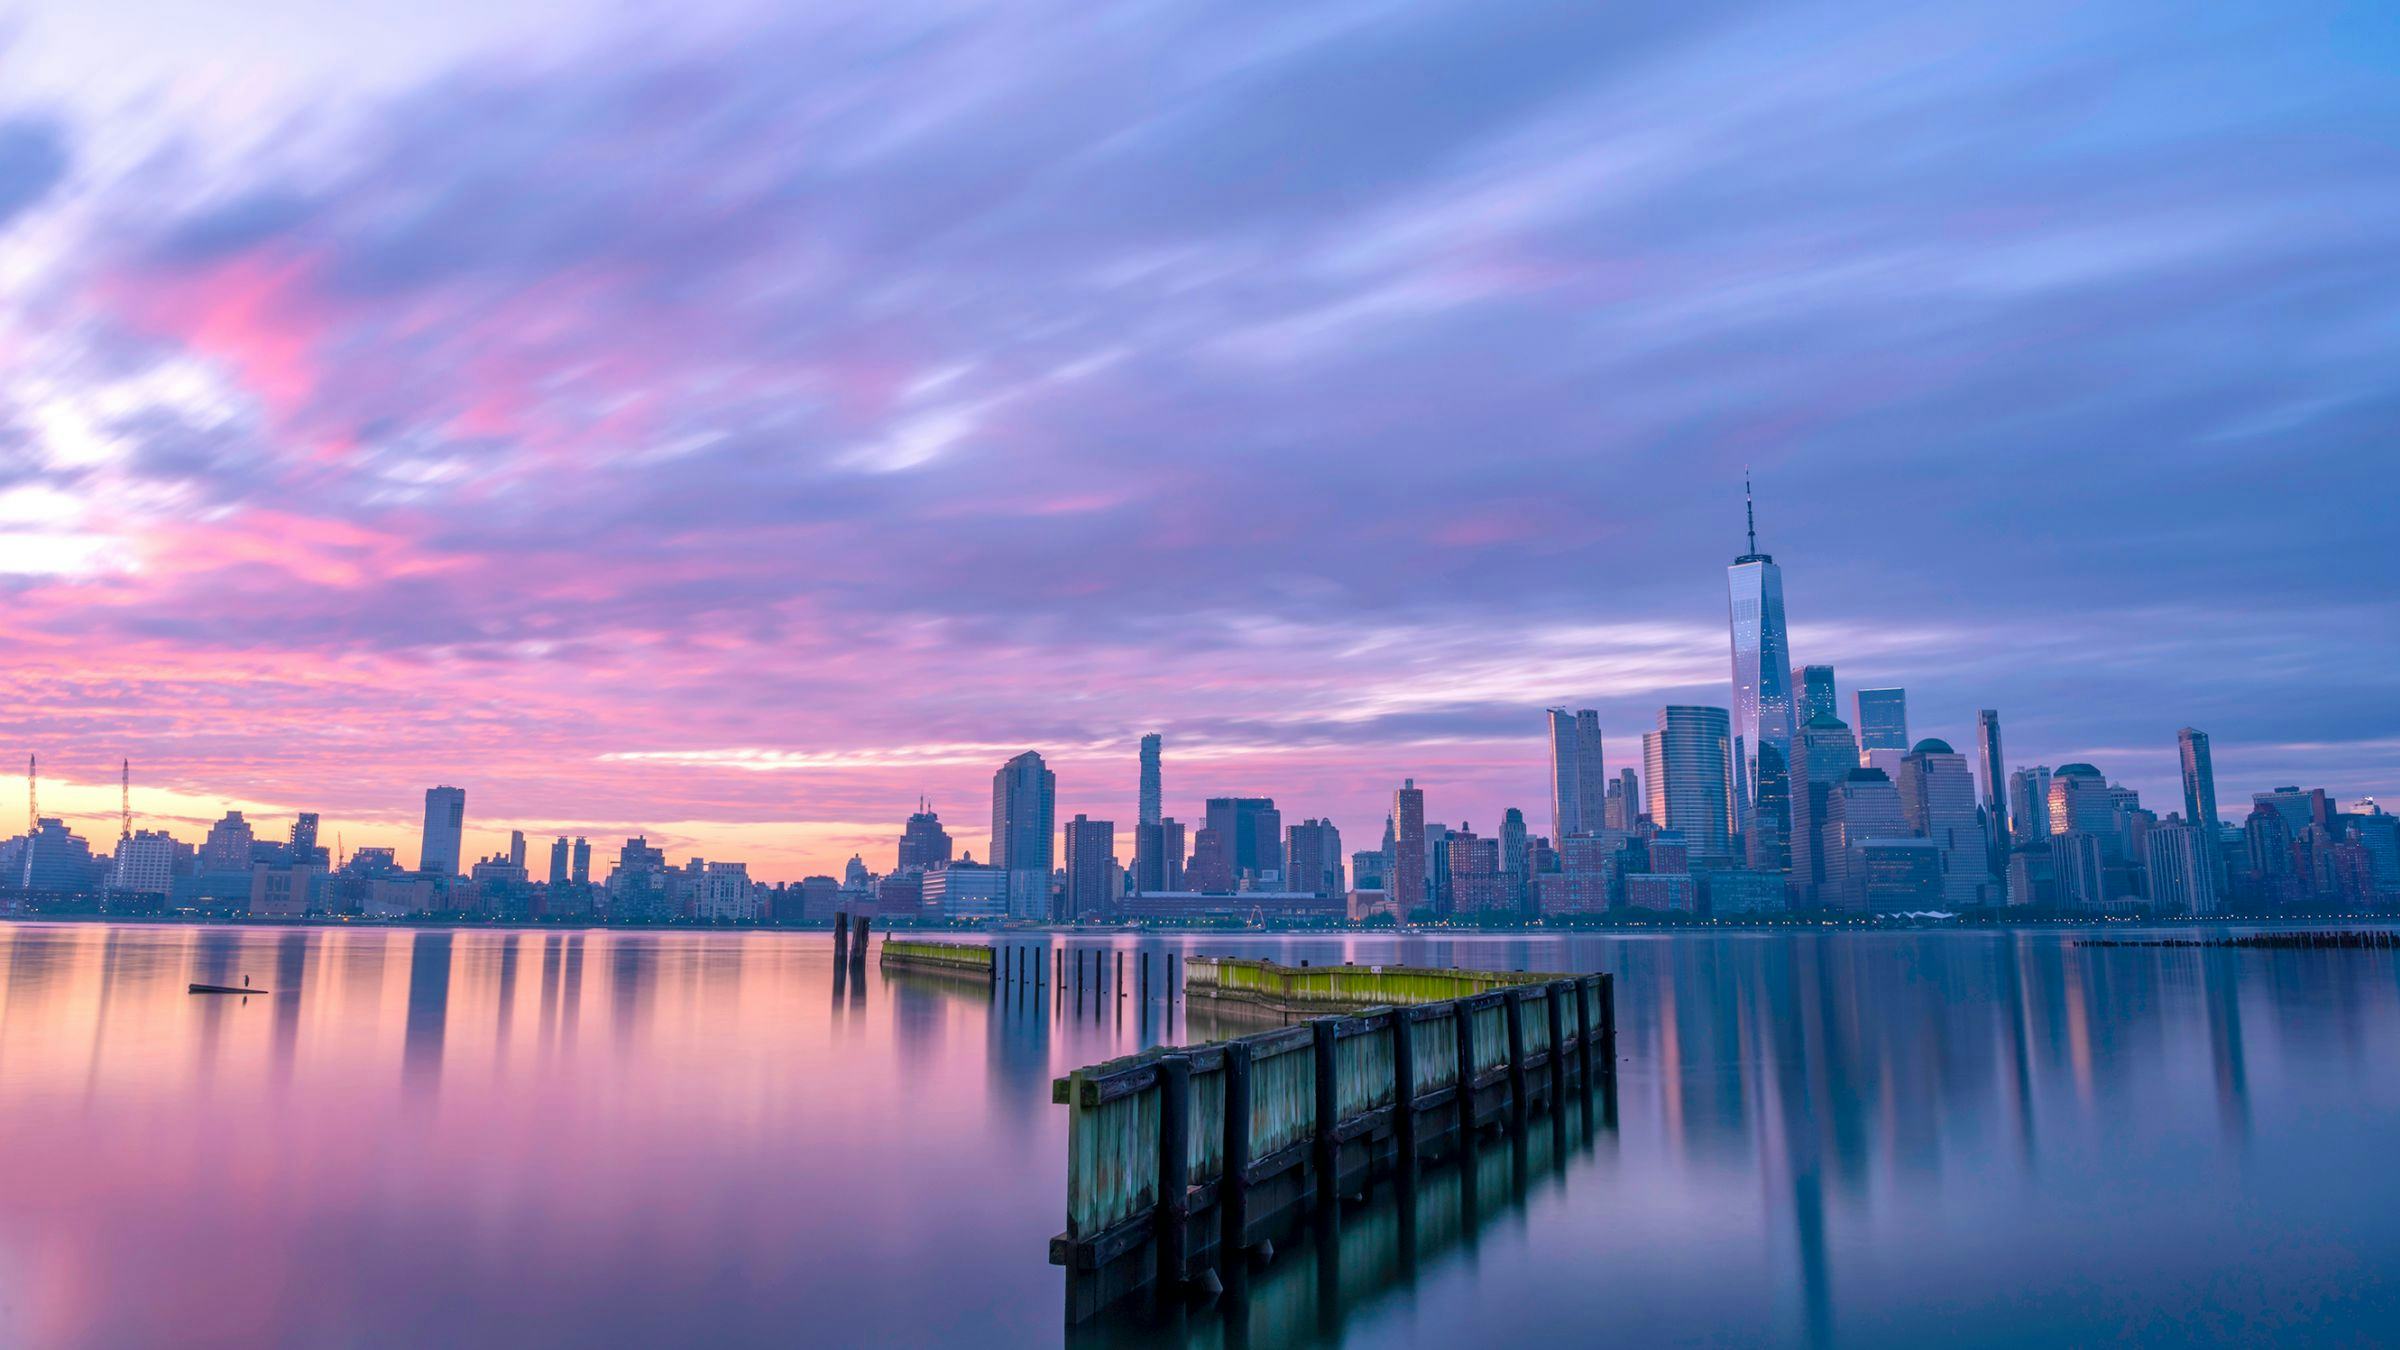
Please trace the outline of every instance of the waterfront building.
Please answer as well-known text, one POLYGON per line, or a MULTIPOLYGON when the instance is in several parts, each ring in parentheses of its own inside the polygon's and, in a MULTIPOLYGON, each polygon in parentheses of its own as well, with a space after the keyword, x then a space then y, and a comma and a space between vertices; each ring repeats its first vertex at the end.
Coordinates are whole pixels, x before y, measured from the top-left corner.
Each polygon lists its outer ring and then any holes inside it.
POLYGON ((2056 833, 2050 840, 2051 865, 2056 889, 2057 904, 2062 908, 2100 909, 2109 901, 2104 854, 2099 837, 2083 831, 2069 830, 2056 833))
POLYGON ((2178 730, 2178 745, 2185 803, 2185 821, 2213 835, 2219 824, 2218 811, 2209 738, 2207 734, 2190 727, 2178 730))
POLYGON ((1736 916, 1783 912, 1787 907, 1787 876, 1781 870, 1758 868, 1724 868, 1695 874, 1701 883, 1702 898, 1712 916, 1736 916))
POLYGON ((22 889, 30 893, 83 894, 94 892, 102 887, 109 864, 94 857, 87 841, 67 828, 60 818, 40 817, 24 841, 18 880, 22 889))
POLYGON ((925 872, 920 883, 921 911, 929 917, 948 921, 969 920, 996 920, 1007 916, 1008 874, 1001 869, 962 859, 925 872))
POLYGON ((1034 921, 1048 917, 1048 895, 1054 860, 1056 777, 1037 752, 1027 751, 1010 759, 994 774, 992 804, 991 865, 1010 873, 1009 900, 1011 916, 1034 921))
POLYGON ((1796 731, 1783 583, 1779 565, 1756 548, 1755 519, 1745 486, 1749 549, 1727 568, 1732 669, 1731 750, 1734 775, 1734 828, 1748 839, 1753 864, 1774 868, 1783 867, 1789 820, 1789 763, 1796 731))
POLYGON ((576 837, 573 847, 571 883, 578 888, 589 886, 591 875, 591 847, 586 837, 576 837))
POLYGON ((1942 901, 1952 908, 1977 906, 1994 901, 1997 887, 1989 871, 1989 846, 1976 805, 1976 787, 1965 757, 1937 738, 1919 741, 1905 759, 1897 786, 1911 831, 1934 842, 1939 850, 1942 901))
POLYGON ((1532 871, 1532 846, 1523 812, 1519 808, 1509 807, 1504 812, 1499 834, 1500 867, 1504 897, 1508 904, 1520 910, 1527 909, 1532 871))
POLYGON ((1625 903, 1630 909, 1658 912, 1693 913, 1697 910, 1698 886, 1694 877, 1686 872, 1632 873, 1624 877, 1625 903))
POLYGON ((200 868, 203 872, 219 873, 248 872, 254 841, 252 828, 240 811, 230 810, 210 827, 199 852, 200 868))
POLYGON ((1657 730, 1644 735, 1645 775, 1649 792, 1648 813, 1659 828, 1680 830, 1689 841, 1694 858, 1721 860, 1732 856, 1733 806, 1730 781, 1731 755, 1729 713, 1721 708, 1672 704, 1660 710, 1657 730))
POLYGON ((2217 884, 2212 830, 2178 822, 2156 826, 2147 831, 2141 854, 2152 903, 2163 912, 2203 916, 2217 914, 2221 908, 2217 884))
POLYGON ((2311 824, 2329 827, 2331 814, 2329 796, 2321 789, 2302 790, 2296 786, 2287 785, 2253 795, 2254 805, 2265 805, 2278 812, 2295 838, 2311 824))
POLYGON ((1404 918, 1427 904, 1429 897, 1426 885, 1427 848, 1424 793, 1409 778, 1395 791, 1392 818, 1394 822, 1390 864, 1386 868, 1387 889, 1391 902, 1404 918))
POLYGON ((1600 814, 1607 790, 1603 739, 1595 709, 1570 712, 1563 708, 1547 709, 1550 736, 1554 837, 1559 839, 1603 828, 1600 814))
POLYGON ((462 857, 465 792, 461 787, 437 786, 426 790, 418 870, 439 877, 455 876, 459 873, 462 857))
POLYGON ((1860 910, 1876 913, 1898 913, 1940 910, 1945 904, 1944 865, 1940 848, 1929 838, 1872 838, 1852 846, 1849 872, 1860 910))
POLYGON ((1122 892, 1121 873, 1116 860, 1113 821, 1091 820, 1079 813, 1065 825, 1064 844, 1066 868, 1065 917, 1070 923, 1106 917, 1114 910, 1122 892))
POLYGON ((570 845, 567 836, 557 836, 551 844, 547 883, 553 892, 561 891, 569 885, 571 876, 570 845))
POLYGON ((193 850, 164 831, 138 830, 118 840, 110 866, 108 889, 121 894, 166 896, 171 892, 173 879, 193 856, 193 850))

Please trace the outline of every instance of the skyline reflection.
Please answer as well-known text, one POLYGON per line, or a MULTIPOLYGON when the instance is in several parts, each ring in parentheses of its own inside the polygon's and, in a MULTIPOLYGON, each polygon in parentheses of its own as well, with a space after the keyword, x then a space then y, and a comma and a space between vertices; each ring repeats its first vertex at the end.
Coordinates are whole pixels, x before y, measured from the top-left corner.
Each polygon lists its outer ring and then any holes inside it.
MULTIPOLYGON (((1616 972, 1621 1055, 1614 1122, 1544 1124, 1404 1205, 1380 1193, 1248 1280, 1238 1333, 1255 1343, 1551 1334, 1599 1325, 1638 1339, 1744 1338, 1831 1343, 2247 1334, 2386 1326, 2400 1304, 2370 1273, 2398 1259, 2387 1143, 2400 1121, 2400 987, 2391 953, 2076 947, 2065 933, 1073 938, 1105 953, 1100 981, 978 986, 947 977, 836 970, 824 935, 0 924, 0 1125, 28 1167, 0 1199, 0 1341, 59 1346, 218 1338, 394 1344, 503 1338, 539 1344, 787 1340, 797 1318, 836 1341, 1057 1343, 1064 1286, 1044 1255, 1064 1203, 1064 1111, 1049 1101, 1053 1076, 1145 1045, 1239 1031, 1117 983, 1113 953, 1197 952, 1616 972), (248 974, 271 994, 193 999, 188 980, 238 984, 248 974)), ((1196 1343, 1236 1336, 1224 1307, 1185 1321, 1196 1343)), ((1055 938, 1008 936, 1051 970, 1055 938)))

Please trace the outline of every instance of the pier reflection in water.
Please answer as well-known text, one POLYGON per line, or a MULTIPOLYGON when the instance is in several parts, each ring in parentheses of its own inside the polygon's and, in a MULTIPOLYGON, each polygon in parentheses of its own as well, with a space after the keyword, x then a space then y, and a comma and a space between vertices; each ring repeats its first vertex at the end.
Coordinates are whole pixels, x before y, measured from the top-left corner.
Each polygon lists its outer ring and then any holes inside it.
POLYGON ((1065 1284, 1045 1251, 1062 1218, 1065 1112, 1049 1101, 1053 1077, 1139 1047, 1222 1035, 1137 981, 1142 950, 1617 974, 1618 1128, 1579 1118, 1480 1150, 1472 1173, 1427 1167, 1412 1211, 1388 1184, 1343 1207, 1331 1238, 1309 1233, 1174 1328, 1196 1345, 1501 1341, 1516 1337, 1874 1343, 2382 1337, 2400 1320, 2400 1182, 2388 1159, 2400 1114, 2400 973, 2390 951, 2078 949, 2064 933, 1075 939, 1110 954, 1062 989, 1050 940, 1033 938, 1044 981, 997 987, 834 968, 826 935, 147 927, 0 923, 0 1134, 18 1161, 0 1195, 0 1343, 788 1344, 798 1327, 825 1343, 1058 1344, 1065 1284), (237 983, 247 974, 275 991, 264 999, 191 998, 186 982, 237 983))

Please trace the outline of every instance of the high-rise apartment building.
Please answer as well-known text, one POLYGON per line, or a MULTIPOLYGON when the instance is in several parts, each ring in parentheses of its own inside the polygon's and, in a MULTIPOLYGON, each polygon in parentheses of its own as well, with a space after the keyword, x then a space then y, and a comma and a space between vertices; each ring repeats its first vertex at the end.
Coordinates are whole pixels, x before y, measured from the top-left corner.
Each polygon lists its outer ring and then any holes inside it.
POLYGON ((2178 731, 2178 740, 2187 822, 2208 831, 2212 840, 2219 823, 2209 736, 2189 726, 2178 731))
MULTIPOLYGON (((526 836, 522 830, 512 830, 508 855, 510 865, 521 872, 525 869, 528 852, 526 836)), ((310 821, 310 831, 313 842, 314 822, 313 817, 310 821)))
POLYGON ((1416 788, 1412 779, 1406 779, 1394 796, 1391 860, 1386 869, 1387 892, 1396 912, 1404 918, 1413 911, 1426 905, 1429 897, 1426 885, 1427 848, 1423 789, 1416 788))
POLYGON ((1550 736, 1554 831, 1559 839, 1594 832, 1604 827, 1600 815, 1607 792, 1603 739, 1596 710, 1547 709, 1550 736))
POLYGON ((1338 830, 1330 820, 1313 818, 1287 828, 1285 849, 1287 873, 1283 890, 1328 896, 1346 894, 1346 866, 1338 830))
POLYGON ((1757 551, 1754 518, 1745 483, 1749 549, 1728 568, 1733 701, 1731 724, 1735 828, 1752 839, 1751 860, 1757 866, 1782 867, 1785 837, 1789 827, 1789 762, 1797 729, 1782 577, 1771 556, 1757 551))
POLYGON ((591 877, 591 845, 586 837, 578 837, 573 841, 571 883, 578 887, 589 886, 591 877))
POLYGON ((1056 778, 1038 752, 1028 751, 1010 759, 996 772, 993 780, 990 864, 1008 871, 1040 873, 1046 879, 1054 864, 1056 778))
POLYGON ((254 839, 252 828, 239 811, 229 810, 220 820, 212 824, 200 849, 200 865, 203 871, 219 873, 246 872, 250 869, 254 839))
POLYGON ((1156 823, 1136 826, 1134 888, 1139 893, 1173 892, 1185 888, 1185 829, 1175 818, 1163 818, 1156 823))
POLYGON ((1271 797, 1220 797, 1207 799, 1205 806, 1207 828, 1217 830, 1227 852, 1227 861, 1238 884, 1247 883, 1255 888, 1277 889, 1284 872, 1282 819, 1271 797), (1260 881, 1276 884, 1259 887, 1260 881))
POLYGON ((1648 813, 1659 828, 1682 831, 1693 859, 1719 860, 1730 857, 1733 833, 1730 718, 1725 708, 1670 704, 1658 713, 1658 729, 1644 736, 1645 775, 1648 791, 1648 813))
POLYGON ((1115 858, 1113 821, 1093 821, 1078 813, 1064 828, 1066 863, 1065 917, 1071 922, 1108 916, 1116 909, 1120 890, 1119 869, 1115 858))
POLYGON ((547 884, 554 889, 562 889, 570 883, 571 871, 571 855, 569 839, 563 835, 555 838, 550 850, 547 884))
POLYGON ((2150 901, 2163 912, 2200 916, 2214 914, 2222 909, 2217 882, 2215 828, 2186 824, 2155 825, 2145 832, 2142 854, 2150 901))
POLYGON ((1139 755, 1139 774, 1137 826, 1154 826, 1163 819, 1162 738, 1160 733, 1152 732, 1141 737, 1139 755))
POLYGON ((441 877, 458 876, 462 854, 465 795, 464 789, 450 786, 436 786, 426 791, 418 871, 441 877))

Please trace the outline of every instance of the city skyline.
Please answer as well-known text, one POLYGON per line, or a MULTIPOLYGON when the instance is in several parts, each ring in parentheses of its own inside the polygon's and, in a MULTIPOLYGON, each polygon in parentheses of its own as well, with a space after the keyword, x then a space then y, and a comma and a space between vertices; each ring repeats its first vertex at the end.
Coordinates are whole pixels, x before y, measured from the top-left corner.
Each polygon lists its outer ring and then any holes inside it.
POLYGON ((135 761, 137 817, 193 837, 229 805, 270 821, 313 809, 347 845, 407 845, 427 785, 469 790, 467 857, 500 851, 507 833, 651 839, 788 878, 882 847, 920 792, 966 824, 995 764, 1034 748, 1060 773, 1059 815, 1135 822, 1127 747, 1152 730, 1174 747, 1169 814, 1188 824, 1207 797, 1264 794, 1361 838, 1406 776, 1448 822, 1547 817, 1539 709, 1592 707, 1623 764, 1661 705, 1728 706, 1723 613, 1741 466, 1753 464, 1793 603, 1790 651, 1860 687, 1906 687, 1911 734, 1973 748, 1979 709, 2000 709, 2015 764, 2095 763, 2155 804, 2179 799, 2178 727, 2205 727, 2221 782, 2373 794, 2400 778, 2386 705, 2400 637, 2383 577, 2385 388, 2400 174, 2355 128, 2400 114, 2374 29, 2292 22, 2286 8, 1854 7, 1842 13, 1534 5, 1503 26, 1457 3, 1356 16, 1049 13, 1042 23, 884 7, 715 23, 635 5, 604 18, 497 0, 433 23, 208 24, 96 2, 24 15, 0 64, 0 578, 12 655, 0 687, 0 743, 43 756, 54 812, 112 839, 117 760, 135 761), (1058 67, 1148 74, 1062 84, 1058 67))

